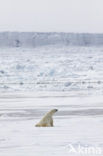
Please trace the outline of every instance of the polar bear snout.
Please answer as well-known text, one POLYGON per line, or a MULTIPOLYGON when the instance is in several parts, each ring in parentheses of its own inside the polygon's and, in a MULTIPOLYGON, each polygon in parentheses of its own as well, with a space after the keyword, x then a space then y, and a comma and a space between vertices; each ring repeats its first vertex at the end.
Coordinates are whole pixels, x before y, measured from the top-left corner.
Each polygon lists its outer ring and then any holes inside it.
POLYGON ((55 112, 59 111, 57 110, 59 109, 55 109, 55 112))

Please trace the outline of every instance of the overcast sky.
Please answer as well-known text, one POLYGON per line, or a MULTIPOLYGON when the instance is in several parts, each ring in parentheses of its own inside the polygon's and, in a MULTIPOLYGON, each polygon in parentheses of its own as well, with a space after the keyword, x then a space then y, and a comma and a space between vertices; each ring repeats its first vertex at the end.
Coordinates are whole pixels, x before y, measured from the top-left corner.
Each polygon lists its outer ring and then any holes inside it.
POLYGON ((103 33, 103 0, 0 0, 0 31, 27 31, 52 32, 92 32, 103 33))

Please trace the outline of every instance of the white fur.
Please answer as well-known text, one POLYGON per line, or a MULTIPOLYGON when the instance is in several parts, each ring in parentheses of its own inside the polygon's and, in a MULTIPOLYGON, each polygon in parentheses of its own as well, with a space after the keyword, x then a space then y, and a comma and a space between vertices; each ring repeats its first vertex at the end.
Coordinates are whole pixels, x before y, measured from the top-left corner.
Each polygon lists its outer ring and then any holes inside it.
POLYGON ((54 109, 50 111, 40 120, 41 121, 34 126, 38 127, 53 127, 53 118, 52 117, 54 113, 58 111, 57 109, 54 109))

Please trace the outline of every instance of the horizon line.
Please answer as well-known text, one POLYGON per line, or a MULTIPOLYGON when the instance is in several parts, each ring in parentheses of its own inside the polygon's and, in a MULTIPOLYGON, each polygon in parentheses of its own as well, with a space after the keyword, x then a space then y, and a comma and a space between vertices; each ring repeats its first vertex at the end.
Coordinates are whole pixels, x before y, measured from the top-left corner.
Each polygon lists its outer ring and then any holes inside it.
POLYGON ((12 31, 8 30, 6 31, 0 31, 0 33, 54 33, 61 34, 59 33, 70 34, 101 34, 99 35, 103 34, 103 32, 99 33, 100 32, 69 32, 59 31, 61 32, 55 31, 44 31, 46 32, 42 31, 12 31))

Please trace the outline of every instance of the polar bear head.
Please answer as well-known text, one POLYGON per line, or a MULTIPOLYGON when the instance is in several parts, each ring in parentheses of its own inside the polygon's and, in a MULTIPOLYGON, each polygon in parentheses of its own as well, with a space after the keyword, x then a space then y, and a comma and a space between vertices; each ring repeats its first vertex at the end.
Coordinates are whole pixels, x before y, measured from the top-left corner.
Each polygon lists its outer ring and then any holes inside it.
POLYGON ((51 116, 56 112, 59 110, 57 109, 52 109, 52 110, 47 113, 47 114, 51 116))

